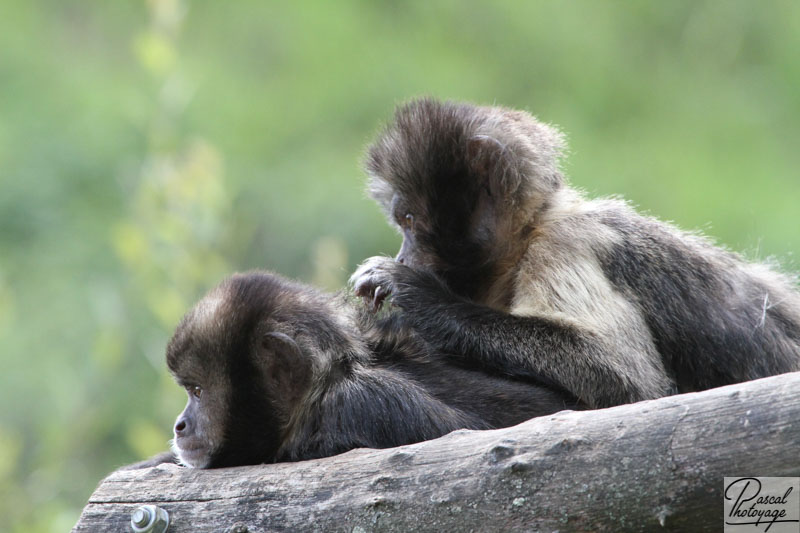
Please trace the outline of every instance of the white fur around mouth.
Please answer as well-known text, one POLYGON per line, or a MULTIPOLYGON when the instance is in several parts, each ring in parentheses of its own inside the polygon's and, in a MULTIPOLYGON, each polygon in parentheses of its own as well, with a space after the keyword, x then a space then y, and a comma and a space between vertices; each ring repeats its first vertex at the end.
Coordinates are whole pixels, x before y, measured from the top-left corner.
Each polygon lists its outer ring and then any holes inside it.
POLYGON ((208 464, 209 458, 209 454, 206 449, 207 448, 201 446, 192 448, 181 448, 177 443, 175 439, 173 439, 170 444, 173 452, 183 466, 195 468, 203 468, 208 464))

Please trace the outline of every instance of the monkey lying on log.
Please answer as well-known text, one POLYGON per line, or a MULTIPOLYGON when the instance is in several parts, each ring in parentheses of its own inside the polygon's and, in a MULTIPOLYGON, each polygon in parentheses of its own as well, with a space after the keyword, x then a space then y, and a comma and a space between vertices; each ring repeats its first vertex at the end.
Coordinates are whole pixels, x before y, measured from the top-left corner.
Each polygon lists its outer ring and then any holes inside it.
POLYGON ((385 448, 431 439, 460 428, 485 429, 514 425, 528 419, 566 409, 584 408, 579 402, 553 384, 508 379, 450 364, 412 333, 404 332, 391 316, 377 320, 348 304, 343 296, 333 296, 263 271, 234 275, 209 292, 183 318, 167 347, 167 364, 177 383, 186 389, 189 401, 174 425, 173 454, 165 454, 131 467, 138 468, 170 461, 199 469, 309 459, 338 454, 357 447, 385 448))

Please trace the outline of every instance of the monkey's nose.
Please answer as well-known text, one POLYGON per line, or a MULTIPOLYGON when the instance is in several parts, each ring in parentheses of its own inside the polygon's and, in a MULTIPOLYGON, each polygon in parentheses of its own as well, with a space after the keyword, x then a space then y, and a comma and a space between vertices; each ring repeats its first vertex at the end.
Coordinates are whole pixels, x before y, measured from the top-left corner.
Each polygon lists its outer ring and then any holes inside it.
POLYGON ((401 264, 404 264, 405 262, 405 258, 402 256, 397 256, 396 261, 401 264))
POLYGON ((174 432, 176 436, 180 436, 186 431, 187 423, 186 425, 186 421, 182 416, 176 423, 175 427, 174 428, 174 432))

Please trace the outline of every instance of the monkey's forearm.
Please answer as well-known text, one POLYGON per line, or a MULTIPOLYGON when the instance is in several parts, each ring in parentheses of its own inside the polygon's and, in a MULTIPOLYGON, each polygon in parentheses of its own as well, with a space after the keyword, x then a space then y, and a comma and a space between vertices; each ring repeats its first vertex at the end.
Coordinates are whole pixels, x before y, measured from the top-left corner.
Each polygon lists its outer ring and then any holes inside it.
POLYGON ((561 386, 592 407, 603 407, 663 396, 668 388, 656 372, 641 364, 639 354, 620 353, 624 348, 607 345, 603 338, 589 331, 544 318, 515 316, 472 303, 452 294, 443 287, 436 287, 434 278, 429 278, 421 284, 398 284, 392 302, 403 309, 405 322, 439 349, 468 359, 485 368, 522 378, 543 379, 561 386))
POLYGON ((606 349, 587 334, 537 318, 520 318, 490 310, 467 309, 467 303, 440 312, 438 319, 429 316, 427 321, 417 320, 414 326, 428 341, 448 352, 461 355, 487 368, 512 376, 544 379, 568 390, 580 400, 594 407, 602 407, 637 401, 655 396, 628 379, 615 368, 607 363, 606 349))
POLYGON ((485 368, 512 376, 532 379, 560 386, 591 407, 601 407, 665 396, 674 390, 654 347, 642 342, 628 341, 616 322, 610 322, 608 330, 598 331, 582 326, 579 319, 570 322, 545 316, 516 316, 480 305, 454 293, 435 275, 426 270, 409 267, 387 258, 373 258, 366 261, 352 277, 356 294, 374 301, 378 290, 391 294, 392 303, 403 311, 403 321, 439 351, 469 360, 485 368))
POLYGON ((133 470, 153 467, 160 464, 169 463, 178 464, 177 458, 173 452, 168 451, 166 452, 162 452, 154 456, 149 459, 121 467, 119 470, 133 470))

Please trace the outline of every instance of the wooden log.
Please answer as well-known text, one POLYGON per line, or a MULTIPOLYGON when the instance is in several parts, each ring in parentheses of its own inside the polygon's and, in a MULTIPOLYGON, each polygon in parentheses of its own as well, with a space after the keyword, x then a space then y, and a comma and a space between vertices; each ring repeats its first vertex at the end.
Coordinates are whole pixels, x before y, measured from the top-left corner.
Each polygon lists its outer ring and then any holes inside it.
POLYGON ((409 531, 690 531, 723 530, 723 476, 800 476, 800 372, 710 390, 595 411, 561 413, 531 420, 514 427, 489 431, 458 431, 432 441, 384 450, 361 449, 321 460, 201 471, 169 465, 139 470, 120 470, 103 480, 89 500, 73 532, 130 531, 130 515, 140 504, 153 503, 168 511, 171 521, 169 532, 366 531, 404 532, 409 531))

